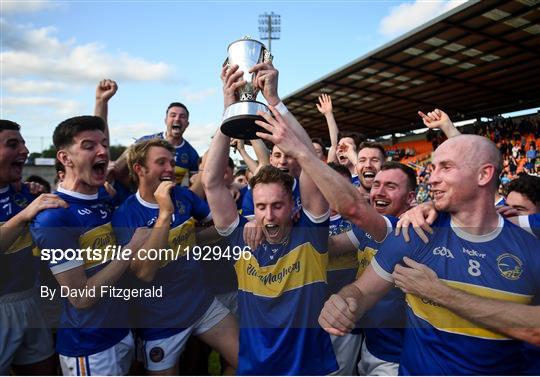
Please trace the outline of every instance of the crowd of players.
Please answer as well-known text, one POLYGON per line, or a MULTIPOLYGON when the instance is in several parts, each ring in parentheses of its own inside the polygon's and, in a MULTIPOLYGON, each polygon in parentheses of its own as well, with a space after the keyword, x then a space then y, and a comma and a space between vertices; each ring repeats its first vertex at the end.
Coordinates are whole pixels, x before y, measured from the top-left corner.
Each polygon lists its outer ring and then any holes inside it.
MULTIPOLYGON (((328 152, 320 140, 312 140, 278 96, 278 72, 269 62, 253 66, 254 82, 270 106, 271 114, 261 113, 259 140, 251 140, 257 160, 246 154, 244 141, 232 140, 217 129, 208 152, 201 159, 182 135, 190 123, 188 108, 176 101, 166 109, 165 131, 141 137, 112 165, 109 160, 108 102, 118 90, 115 81, 105 79, 97 85, 95 115, 70 118, 57 125, 52 138, 57 152, 58 187, 54 193, 41 193, 45 185, 20 183, 28 151, 17 123, 3 119, 0 127, 0 374, 57 374, 58 364, 65 375, 177 374, 188 339, 194 336, 221 354, 225 373, 252 375, 540 374, 540 269, 539 246, 540 178, 526 174, 510 182, 504 204, 500 205, 498 189, 504 166, 500 146, 485 136, 461 134, 441 109, 419 114, 427 127, 442 131, 447 139, 437 146, 428 169, 420 175, 410 167, 387 159, 382 144, 358 140, 358 134, 340 134, 333 114, 331 98, 323 93, 316 107, 327 119, 331 144, 328 152), (100 249, 100 253, 75 259, 64 256, 45 265, 40 250, 100 249), (229 153, 233 145, 249 165, 245 174, 235 172, 229 153), (156 293, 127 301, 110 293, 111 289, 156 293), (178 251, 155 260, 135 251, 167 249, 178 251), (110 246, 132 251, 127 258, 115 258, 104 252, 110 246), (67 297, 44 295, 43 287, 73 292, 67 297), (274 145, 269 154, 265 142, 274 145)), ((238 100, 237 89, 245 83, 237 66, 222 68, 224 107, 238 100)))

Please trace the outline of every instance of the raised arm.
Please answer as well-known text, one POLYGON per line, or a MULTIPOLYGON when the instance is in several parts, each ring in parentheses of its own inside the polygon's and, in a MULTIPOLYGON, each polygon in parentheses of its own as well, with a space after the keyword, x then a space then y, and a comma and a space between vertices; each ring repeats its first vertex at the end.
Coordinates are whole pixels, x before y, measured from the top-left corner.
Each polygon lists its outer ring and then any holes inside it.
POLYGON ((259 139, 251 140, 251 144, 254 151, 257 157, 257 161, 250 156, 245 149, 245 144, 244 140, 232 139, 231 145, 237 149, 248 168, 253 174, 256 174, 260 168, 269 164, 269 151, 265 144, 259 139))
POLYGON ((431 129, 438 128, 444 133, 447 138, 450 138, 461 134, 454 125, 446 113, 439 109, 436 109, 426 115, 422 111, 418 111, 419 116, 421 117, 425 126, 431 129))
POLYGON ((318 111, 324 115, 327 122, 330 139, 331 144, 329 149, 328 154, 327 162, 337 162, 337 158, 336 154, 338 142, 338 138, 339 130, 333 114, 333 109, 331 97, 327 94, 323 93, 318 99, 320 103, 316 104, 318 111))
POLYGON ((435 272, 428 267, 406 257, 403 259, 405 266, 396 265, 393 275, 396 286, 406 292, 434 302, 445 307, 460 316, 480 326, 488 328, 503 334, 532 344, 540 347, 540 306, 534 306, 486 298, 467 293, 461 290, 450 287, 438 278, 435 272))
MULTIPOLYGON (((263 115, 268 122, 257 122, 271 134, 259 133, 258 136, 278 145, 282 151, 297 159, 302 168, 302 174, 315 184, 324 197, 337 212, 371 234, 378 242, 385 238, 387 231, 386 221, 369 204, 356 188, 346 179, 317 158, 307 135, 291 113, 287 112, 285 116, 281 116, 276 110, 272 108, 275 119, 267 114, 263 115), (293 123, 290 118, 294 119, 293 123)), ((304 195, 301 200, 304 206, 304 195)))
MULTIPOLYGON (((303 128, 293 115, 284 107, 278 94, 278 72, 271 63, 260 63, 253 67, 249 72, 256 72, 255 84, 262 89, 263 94, 269 104, 274 117, 266 113, 258 114, 265 118, 266 123, 257 121, 257 123, 270 131, 283 129, 279 126, 287 123, 291 132, 302 148, 315 157, 315 151, 309 137, 303 128), (280 106, 282 114, 281 114, 272 106, 280 106)), ((312 176, 302 171, 299 179, 300 191, 300 195, 302 199, 302 206, 310 213, 315 216, 321 216, 327 213, 329 208, 327 201, 313 181, 312 176)), ((272 142, 281 148, 281 145, 275 141, 283 142, 283 135, 276 138, 263 133, 256 134, 261 138, 272 142)), ((288 154, 288 151, 282 150, 288 154)), ((290 155, 294 157, 292 153, 290 155)))
MULTIPOLYGON (((218 129, 213 138, 210 148, 207 153, 204 170, 202 174, 202 181, 208 203, 212 212, 212 216, 216 229, 220 230, 224 230, 231 226, 239 216, 236 208, 236 204, 228 189, 223 179, 229 155, 230 141, 230 137, 226 136, 218 129)), ((232 67, 223 67, 221 77, 223 82, 224 106, 226 107, 235 101, 235 90, 246 83, 244 80, 240 80, 244 72, 238 70, 238 66, 232 67)))
POLYGON ((104 79, 99 82, 96 88, 95 104, 94 115, 102 118, 105 122, 106 127, 105 130, 105 134, 110 144, 110 136, 108 124, 108 103, 110 99, 114 96, 117 91, 118 87, 116 82, 112 80, 108 79, 104 79))

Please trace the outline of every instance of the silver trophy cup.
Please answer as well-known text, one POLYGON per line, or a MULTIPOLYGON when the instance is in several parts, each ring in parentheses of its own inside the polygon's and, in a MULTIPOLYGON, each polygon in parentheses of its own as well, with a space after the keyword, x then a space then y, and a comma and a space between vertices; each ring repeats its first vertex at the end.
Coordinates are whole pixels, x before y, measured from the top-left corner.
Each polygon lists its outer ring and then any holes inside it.
POLYGON ((256 114, 258 111, 269 112, 268 106, 256 100, 258 90, 254 88, 253 83, 255 73, 247 72, 255 65, 262 62, 268 62, 272 60, 272 56, 262 42, 247 37, 232 43, 228 46, 228 57, 225 63, 230 66, 238 65, 240 70, 244 71, 243 78, 247 83, 238 90, 239 101, 232 104, 226 108, 222 118, 221 131, 226 135, 234 138, 246 140, 257 139, 256 132, 267 132, 262 128, 254 123, 257 120, 265 120, 256 114))

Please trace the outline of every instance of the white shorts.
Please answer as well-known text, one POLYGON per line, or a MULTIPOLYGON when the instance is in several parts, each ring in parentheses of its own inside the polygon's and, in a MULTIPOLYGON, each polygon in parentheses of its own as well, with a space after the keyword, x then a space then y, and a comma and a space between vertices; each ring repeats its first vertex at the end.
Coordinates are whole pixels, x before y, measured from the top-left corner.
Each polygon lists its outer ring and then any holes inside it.
POLYGON ((216 297, 233 315, 237 317, 238 309, 238 290, 234 290, 234 291, 222 294, 216 295, 216 297))
POLYGON ((127 375, 130 369, 133 357, 134 345, 134 340, 130 331, 127 336, 118 343, 111 347, 103 351, 88 356, 74 357, 60 355, 60 363, 63 375, 74 376, 107 375, 127 375))
POLYGON ((180 332, 174 335, 164 339, 148 340, 138 339, 138 346, 139 350, 138 354, 142 356, 145 368, 150 371, 162 371, 173 367, 177 362, 186 345, 188 338, 192 335, 200 335, 208 331, 214 327, 226 317, 230 313, 228 309, 216 299, 214 300, 203 316, 191 326, 180 332))
POLYGON ((47 327, 46 323, 40 311, 36 298, 36 291, 32 289, 22 292, 7 294, 0 297, 0 375, 8 375, 11 364, 20 365, 27 365, 39 362, 47 359, 53 355, 55 351, 51 331, 47 327))
POLYGON ((362 376, 364 375, 369 376, 398 376, 399 363, 395 363, 382 360, 370 353, 366 346, 366 342, 363 342, 361 350, 361 358, 358 364, 358 374, 362 376))
POLYGON ((361 333, 357 334, 349 333, 343 336, 337 336, 331 335, 332 344, 338 365, 338 370, 331 374, 333 375, 356 375, 356 366, 360 351, 363 336, 361 333))

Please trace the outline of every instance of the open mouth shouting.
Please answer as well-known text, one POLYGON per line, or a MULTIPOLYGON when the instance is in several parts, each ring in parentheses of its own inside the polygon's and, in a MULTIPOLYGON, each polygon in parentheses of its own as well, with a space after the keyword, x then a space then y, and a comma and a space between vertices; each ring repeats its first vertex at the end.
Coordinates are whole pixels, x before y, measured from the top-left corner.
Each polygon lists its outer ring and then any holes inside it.
POLYGON ((372 183, 374 179, 376 174, 375 172, 371 170, 367 170, 367 171, 362 172, 362 177, 364 182, 372 183))
POLYGON ((173 137, 177 137, 181 136, 182 129, 182 125, 180 124, 174 123, 171 128, 173 137))
POLYGON ((343 165, 348 163, 348 157, 344 155, 340 155, 342 154, 338 155, 338 159, 339 163, 343 165))
POLYGON ((100 178, 98 179, 105 179, 107 171, 108 164, 108 160, 104 159, 98 161, 92 165, 92 172, 100 178))
POLYGON ((275 237, 278 235, 279 231, 279 226, 275 224, 267 224, 266 223, 265 228, 267 232, 270 237, 275 237))

